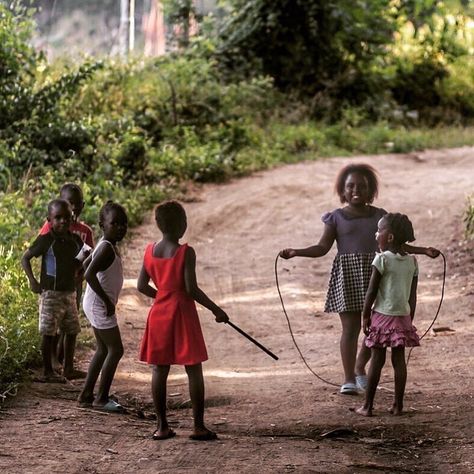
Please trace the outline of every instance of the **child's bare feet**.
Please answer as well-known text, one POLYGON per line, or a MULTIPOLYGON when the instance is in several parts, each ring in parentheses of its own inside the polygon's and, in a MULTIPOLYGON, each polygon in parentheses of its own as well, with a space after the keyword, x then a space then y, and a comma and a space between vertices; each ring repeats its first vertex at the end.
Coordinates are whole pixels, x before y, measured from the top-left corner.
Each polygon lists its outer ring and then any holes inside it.
POLYGON ((78 398, 77 401, 79 406, 83 408, 92 408, 92 404, 94 400, 94 395, 92 394, 87 394, 81 393, 78 398))
POLYGON ((213 440, 217 439, 217 435, 216 433, 211 431, 205 427, 201 427, 199 428, 195 428, 193 433, 194 434, 190 435, 190 439, 195 440, 204 441, 213 440))
POLYGON ((355 414, 356 413, 363 416, 370 417, 372 416, 372 409, 368 408, 367 408, 364 406, 361 407, 355 410, 355 414))
POLYGON ((390 408, 389 413, 395 416, 399 416, 403 414, 403 407, 399 407, 399 406, 395 404, 390 408))

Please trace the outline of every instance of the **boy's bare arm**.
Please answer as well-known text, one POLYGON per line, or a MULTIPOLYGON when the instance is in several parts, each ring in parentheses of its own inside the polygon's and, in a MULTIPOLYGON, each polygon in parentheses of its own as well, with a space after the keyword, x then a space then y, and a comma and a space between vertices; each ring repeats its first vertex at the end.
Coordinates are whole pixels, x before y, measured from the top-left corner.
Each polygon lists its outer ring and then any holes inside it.
POLYGON ((38 294, 41 293, 41 289, 40 284, 34 275, 31 265, 31 260, 34 256, 29 249, 23 255, 21 261, 22 266, 28 278, 30 285, 30 287, 33 292, 38 294))

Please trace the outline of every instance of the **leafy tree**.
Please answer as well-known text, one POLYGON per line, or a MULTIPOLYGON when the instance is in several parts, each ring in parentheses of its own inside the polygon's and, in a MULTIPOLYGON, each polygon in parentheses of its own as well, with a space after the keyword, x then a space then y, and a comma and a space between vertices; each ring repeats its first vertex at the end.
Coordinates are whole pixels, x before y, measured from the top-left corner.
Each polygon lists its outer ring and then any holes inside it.
MULTIPOLYGON (((38 80, 38 75, 48 67, 44 56, 33 49, 29 42, 33 29, 32 16, 35 11, 15 2, 9 8, 0 2, 0 137, 4 149, 0 158, 0 169, 5 170, 12 174, 9 178, 19 179, 29 166, 40 167, 58 163, 68 156, 79 154, 93 143, 93 130, 89 130, 79 121, 64 120, 59 106, 72 97, 82 83, 97 69, 102 66, 100 62, 91 63, 85 62, 76 70, 66 72, 56 79, 49 79, 42 85, 38 80)), ((8 182, 3 179, 0 185, 4 185, 8 182)), ((83 156, 86 160, 92 157, 83 156)))
POLYGON ((234 10, 220 31, 219 55, 222 63, 233 73, 251 75, 257 72, 267 74, 274 78, 276 85, 284 90, 297 90, 303 94, 313 95, 324 90, 331 90, 333 96, 346 96, 350 102, 358 102, 375 93, 380 93, 371 77, 378 65, 383 62, 386 45, 392 41, 395 23, 390 13, 390 0, 358 1, 350 0, 239 0, 234 3, 234 10))

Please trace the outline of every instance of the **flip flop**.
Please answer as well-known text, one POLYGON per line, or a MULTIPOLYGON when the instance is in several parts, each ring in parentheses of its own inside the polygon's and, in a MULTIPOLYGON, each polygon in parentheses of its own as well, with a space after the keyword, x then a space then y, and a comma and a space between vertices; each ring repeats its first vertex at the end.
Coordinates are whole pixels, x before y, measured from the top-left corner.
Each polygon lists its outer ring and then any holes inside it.
POLYGON ((209 431, 209 432, 201 434, 193 434, 188 437, 192 440, 203 441, 217 440, 218 438, 217 434, 215 432, 209 431))
POLYGON ((43 383, 58 383, 62 384, 66 383, 66 379, 62 376, 57 374, 53 374, 49 375, 46 375, 34 377, 33 380, 34 382, 43 383))
POLYGON ((92 408, 99 411, 113 413, 125 413, 126 411, 124 407, 115 401, 113 400, 109 400, 106 404, 102 405, 92 405, 92 408))
POLYGON ((340 389, 340 393, 346 395, 357 395, 358 393, 357 387, 356 384, 352 383, 346 383, 342 385, 340 389))
POLYGON ((88 373, 77 369, 74 369, 71 373, 66 375, 64 374, 63 374, 66 379, 69 380, 82 379, 86 377, 88 373))
POLYGON ((356 375, 355 380, 356 378, 356 385, 359 390, 365 391, 367 388, 368 380, 367 375, 356 375))
POLYGON ((165 435, 159 435, 157 434, 159 430, 158 429, 153 433, 152 438, 154 440, 163 440, 172 438, 176 436, 176 432, 174 432, 171 428, 167 431, 169 432, 165 435))

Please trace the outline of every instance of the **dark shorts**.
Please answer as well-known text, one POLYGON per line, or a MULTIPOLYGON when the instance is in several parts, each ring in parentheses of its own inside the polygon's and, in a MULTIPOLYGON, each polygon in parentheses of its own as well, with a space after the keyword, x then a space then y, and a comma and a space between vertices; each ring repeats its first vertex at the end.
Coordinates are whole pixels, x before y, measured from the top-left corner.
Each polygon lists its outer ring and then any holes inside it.
POLYGON ((65 334, 78 334, 80 331, 80 326, 75 291, 70 292, 49 290, 45 290, 40 294, 39 317, 39 329, 40 335, 56 336, 58 328, 65 334))

